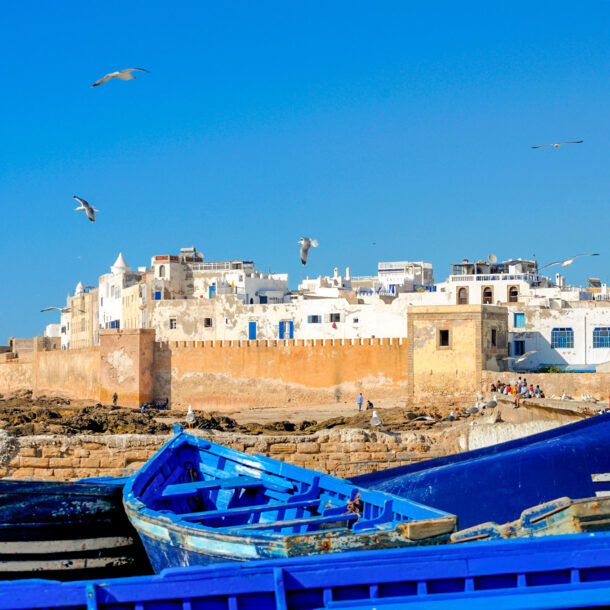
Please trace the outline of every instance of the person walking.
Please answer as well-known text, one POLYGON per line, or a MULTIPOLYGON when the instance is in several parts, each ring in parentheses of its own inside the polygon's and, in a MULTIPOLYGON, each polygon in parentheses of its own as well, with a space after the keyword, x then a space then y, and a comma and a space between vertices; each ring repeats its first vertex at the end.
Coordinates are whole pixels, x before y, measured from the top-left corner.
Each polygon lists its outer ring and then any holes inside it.
POLYGON ((358 408, 358 412, 362 410, 363 398, 362 392, 360 392, 357 399, 358 408))
POLYGON ((117 406, 118 396, 116 392, 113 395, 112 399, 113 401, 113 406, 117 406))

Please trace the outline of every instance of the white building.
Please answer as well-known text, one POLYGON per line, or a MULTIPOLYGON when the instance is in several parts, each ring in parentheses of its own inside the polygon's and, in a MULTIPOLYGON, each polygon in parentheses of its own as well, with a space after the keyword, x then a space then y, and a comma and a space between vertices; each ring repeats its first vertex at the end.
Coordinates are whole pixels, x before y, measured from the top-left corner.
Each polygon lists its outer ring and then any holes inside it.
POLYGON ((111 272, 103 275, 99 279, 99 324, 100 328, 122 328, 121 320, 122 316, 122 293, 123 289, 137 283, 140 279, 142 275, 141 271, 133 272, 120 252, 115 262, 111 267, 111 272))

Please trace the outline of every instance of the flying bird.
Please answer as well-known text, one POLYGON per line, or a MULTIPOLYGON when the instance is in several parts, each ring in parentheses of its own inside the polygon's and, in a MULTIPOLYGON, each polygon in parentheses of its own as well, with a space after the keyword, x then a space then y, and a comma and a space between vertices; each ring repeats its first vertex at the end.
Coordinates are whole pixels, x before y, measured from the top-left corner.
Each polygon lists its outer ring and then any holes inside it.
POLYGON ((140 71, 144 72, 149 73, 149 71, 145 69, 137 68, 131 68, 129 69, 125 69, 121 71, 116 71, 108 74, 94 83, 92 87, 98 86, 114 78, 117 78, 125 81, 137 78, 131 74, 134 71, 140 71))
MULTIPOLYGON (((62 313, 67 313, 71 312, 73 308, 71 307, 49 307, 42 309, 41 312, 51 311, 52 310, 57 310, 61 312, 62 313)), ((84 310, 75 308, 79 311, 83 313, 87 313, 84 310)))
POLYGON ((536 149, 548 146, 552 146, 556 149, 560 148, 561 145, 566 144, 577 144, 585 142, 581 140, 582 141, 568 141, 556 143, 549 143, 541 145, 531 147, 532 149, 536 149))
POLYGON ((516 364, 520 363, 524 361, 531 355, 535 353, 539 350, 531 350, 517 357, 506 357, 502 359, 505 360, 514 360, 516 364))
POLYGON ((599 253, 592 253, 590 254, 578 254, 570 258, 561 261, 557 261, 547 264, 543 266, 538 269, 539 271, 545 268, 556 265, 560 264, 564 268, 569 266, 573 263, 576 258, 586 256, 599 256, 599 253))
POLYGON ((86 201, 76 196, 73 196, 74 199, 78 201, 81 205, 74 210, 77 211, 85 211, 87 216, 91 222, 95 222, 95 212, 99 212, 99 210, 91 205, 86 201))
POLYGON ((314 239, 313 240, 307 237, 302 237, 297 243, 301 245, 300 256, 302 264, 305 265, 307 261, 308 253, 311 247, 318 247, 318 241, 314 239))
POLYGON ((382 425, 382 421, 380 417, 378 415, 376 410, 374 410, 370 422, 371 426, 373 426, 378 427, 382 425))

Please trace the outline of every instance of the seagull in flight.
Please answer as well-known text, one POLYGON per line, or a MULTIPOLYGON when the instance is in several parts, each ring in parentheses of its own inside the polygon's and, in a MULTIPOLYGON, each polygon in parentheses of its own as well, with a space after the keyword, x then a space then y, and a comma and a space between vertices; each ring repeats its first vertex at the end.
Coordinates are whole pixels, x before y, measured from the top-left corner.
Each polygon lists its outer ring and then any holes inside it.
POLYGON ((305 265, 307 261, 308 253, 311 247, 318 247, 318 241, 314 239, 313 240, 307 237, 302 237, 297 243, 301 245, 300 256, 302 264, 305 265))
POLYGON ((523 362, 531 355, 535 353, 539 350, 533 350, 526 352, 518 357, 506 357, 502 359, 504 360, 514 360, 516 365, 517 364, 523 362))
POLYGON ((581 140, 582 141, 568 141, 556 143, 549 143, 541 145, 530 147, 533 149, 538 149, 543 147, 550 146, 555 147, 553 148, 558 149, 564 144, 577 144, 585 142, 581 140))
MULTIPOLYGON (((41 312, 44 312, 53 310, 57 310, 61 312, 62 314, 71 312, 73 308, 71 307, 48 307, 41 310, 41 312)), ((79 311, 83 313, 87 313, 85 311, 81 309, 77 309, 77 311, 79 311)))
POLYGON ((539 270, 552 266, 560 264, 564 268, 569 266, 573 263, 576 258, 586 256, 599 256, 599 253, 592 253, 590 254, 578 254, 568 259, 560 261, 556 261, 545 265, 539 268, 539 270))
POLYGON ((86 201, 76 196, 72 197, 79 202, 80 206, 74 209, 77 211, 85 211, 90 221, 93 222, 95 221, 95 212, 99 212, 99 210, 91 205, 86 201))
POLYGON ((94 83, 92 87, 98 86, 114 78, 117 78, 125 81, 137 78, 131 74, 134 71, 140 71, 144 72, 149 73, 149 71, 145 69, 139 68, 131 68, 129 69, 125 69, 121 71, 116 71, 108 74, 94 83))

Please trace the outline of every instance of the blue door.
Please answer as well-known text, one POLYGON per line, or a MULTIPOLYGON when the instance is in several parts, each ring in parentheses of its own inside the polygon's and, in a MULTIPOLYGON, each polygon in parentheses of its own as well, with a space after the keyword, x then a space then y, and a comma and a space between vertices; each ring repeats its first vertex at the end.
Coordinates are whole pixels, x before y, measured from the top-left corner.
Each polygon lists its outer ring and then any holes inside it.
POLYGON ((256 340, 256 322, 249 322, 249 340, 256 340))
POLYGON ((289 339, 293 339, 294 337, 294 325, 293 321, 289 321, 289 339))
POLYGON ((282 321, 280 321, 279 324, 279 338, 280 340, 284 339, 285 329, 285 323, 282 321))
POLYGON ((216 286, 210 286, 209 289, 209 299, 211 299, 215 298, 216 294, 216 286))

